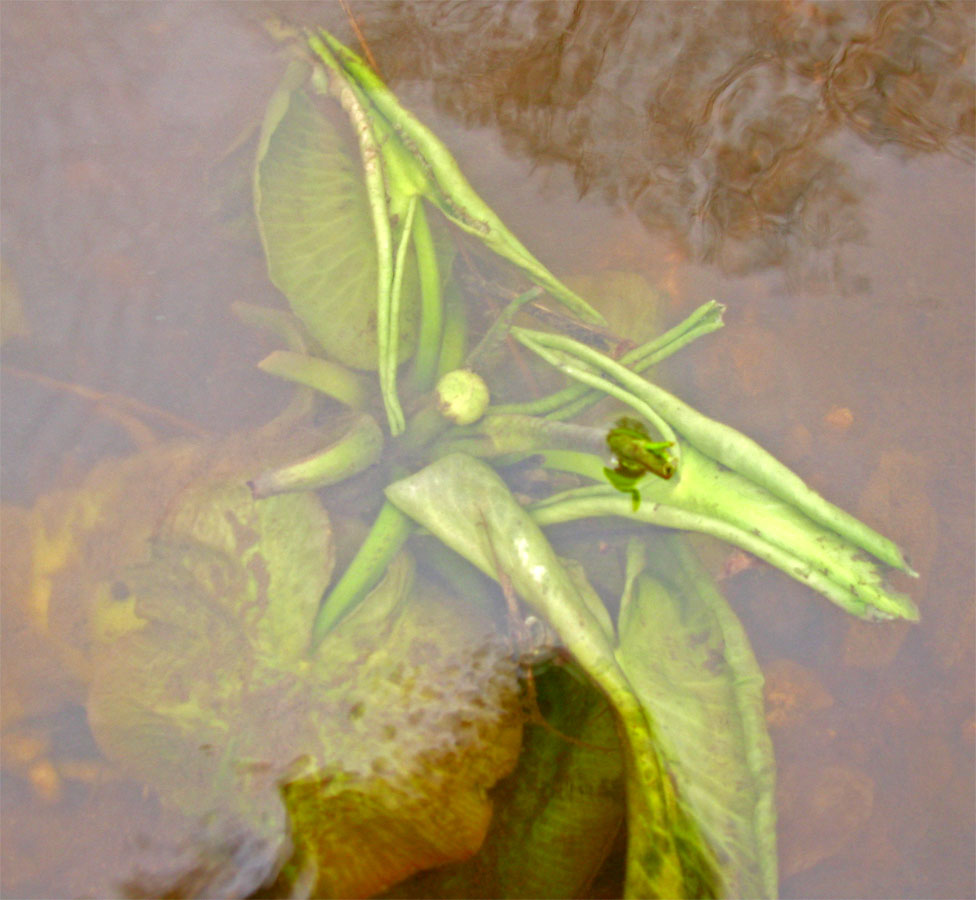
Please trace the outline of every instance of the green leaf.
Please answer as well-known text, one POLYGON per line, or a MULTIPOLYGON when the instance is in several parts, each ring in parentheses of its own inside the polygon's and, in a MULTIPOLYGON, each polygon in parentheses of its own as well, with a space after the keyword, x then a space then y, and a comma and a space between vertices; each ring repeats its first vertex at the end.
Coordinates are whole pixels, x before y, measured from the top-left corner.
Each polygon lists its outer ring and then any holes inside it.
POLYGON ((657 571, 665 582, 640 573, 631 583, 620 615, 618 659, 642 703, 651 711, 681 798, 690 809, 719 860, 726 897, 777 897, 777 873, 773 752, 764 719, 762 675, 740 622, 681 538, 655 539, 651 549, 657 571))
MULTIPOLYGON (((338 127, 317 111, 302 89, 290 89, 287 80, 269 104, 260 139, 255 174, 255 208, 272 282, 284 293, 295 312, 329 356, 346 365, 361 369, 376 370, 378 359, 377 322, 377 253, 370 209, 359 165, 348 153, 338 127)), ((407 359, 415 346, 419 312, 418 287, 415 257, 407 256, 399 318, 399 360, 407 359)))
POLYGON ((613 638, 608 619, 601 622, 583 599, 542 532, 514 498, 502 479, 489 467, 465 454, 452 452, 415 474, 389 485, 385 491, 389 500, 486 574, 496 579, 503 573, 511 578, 514 589, 526 602, 544 616, 595 678, 594 670, 617 670, 612 658, 613 638))
POLYGON ((629 841, 626 896, 716 896, 718 889, 713 858, 679 801, 664 767, 652 722, 615 658, 613 634, 595 613, 541 531, 494 470, 472 457, 457 452, 443 457, 421 471, 387 487, 387 498, 446 544, 491 577, 507 579, 522 599, 549 622, 582 669, 605 692, 620 718, 626 738, 629 841))

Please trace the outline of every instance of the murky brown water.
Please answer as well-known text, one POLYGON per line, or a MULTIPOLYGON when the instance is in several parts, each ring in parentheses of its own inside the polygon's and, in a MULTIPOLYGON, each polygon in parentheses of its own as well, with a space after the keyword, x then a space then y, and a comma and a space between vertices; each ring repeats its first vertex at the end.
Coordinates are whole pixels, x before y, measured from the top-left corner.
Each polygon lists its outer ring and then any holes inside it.
MULTIPOLYGON (((778 762, 782 894, 793 897, 974 897, 973 515, 974 351, 973 6, 914 3, 352 3, 354 12, 389 84, 450 147, 476 188, 539 256, 562 275, 628 268, 663 286, 671 321, 713 296, 728 304, 727 328, 684 351, 667 369, 667 384, 693 404, 755 437, 819 489, 903 545, 922 578, 905 584, 923 612, 920 625, 862 625, 774 571, 754 566, 727 577, 722 586, 740 614, 767 674, 768 714, 778 762)), ((267 10, 255 4, 5 3, 2 8, 3 289, 16 285, 27 324, 3 349, 2 492, 4 504, 26 506, 111 453, 129 452, 138 421, 167 437, 192 427, 219 434, 265 422, 290 394, 253 367, 269 347, 230 315, 231 300, 276 303, 250 217, 247 171, 235 164, 237 141, 257 125, 284 63, 259 24, 267 10)), ((14 631, 16 529, 4 521, 3 896, 110 896, 142 872, 175 871, 187 845, 147 843, 146 834, 168 834, 165 815, 132 782, 100 787, 103 774, 79 706, 42 722, 60 681, 37 660, 25 661, 14 631)), ((277 15, 325 25, 356 46, 339 5, 273 4, 277 15)), ((253 888, 243 855, 235 890, 253 888)), ((4 333, 17 322, 5 306, 4 333)))

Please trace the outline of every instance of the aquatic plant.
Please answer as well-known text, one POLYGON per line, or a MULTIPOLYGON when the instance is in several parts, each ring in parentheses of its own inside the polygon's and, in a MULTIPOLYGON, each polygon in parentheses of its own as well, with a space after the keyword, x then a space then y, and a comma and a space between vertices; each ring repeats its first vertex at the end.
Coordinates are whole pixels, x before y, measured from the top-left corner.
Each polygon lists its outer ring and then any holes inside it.
MULTIPOLYGON (((583 891, 607 855, 622 818, 627 827, 627 897, 776 896, 774 761, 763 718, 762 677, 742 626, 685 541, 662 530, 704 532, 753 553, 859 618, 918 618, 912 601, 887 587, 878 563, 912 572, 895 544, 826 500, 750 438, 696 411, 645 377, 650 367, 721 325, 722 305, 710 300, 673 328, 616 358, 595 297, 583 298, 541 264, 475 192, 440 139, 408 112, 365 62, 323 30, 293 34, 296 56, 266 109, 253 174, 255 211, 271 278, 289 302, 294 320, 240 306, 241 315, 275 328, 289 343, 260 363, 264 370, 349 407, 340 432, 314 453, 274 429, 275 459, 195 466, 137 541, 92 589, 90 641, 110 650, 93 660, 87 703, 92 730, 103 751, 185 810, 202 814, 215 806, 268 847, 263 875, 321 896, 368 896, 386 890, 425 897, 489 890, 501 896, 567 896, 583 891), (526 279, 472 348, 451 262, 458 228, 526 279), (606 603, 577 561, 559 555, 546 529, 555 524, 605 516, 626 520, 638 535, 620 544, 620 605, 606 603), (316 492, 367 472, 374 490, 361 507, 377 511, 333 583, 331 520, 316 492), (504 367, 515 350, 541 379, 569 381, 539 398, 505 402, 504 367), (544 291, 562 308, 559 333, 529 328, 523 318, 544 291), (516 473, 534 464, 544 489, 531 498, 513 488, 516 473), (598 425, 587 413, 607 396, 617 405, 598 425), (357 163, 333 100, 345 112, 361 159, 357 163), (558 846, 580 847, 554 860, 558 846)), ((79 514, 112 504, 91 482, 67 504, 79 514)), ((53 550, 48 577, 65 563, 53 550)), ((47 525, 48 547, 64 535, 47 525)))

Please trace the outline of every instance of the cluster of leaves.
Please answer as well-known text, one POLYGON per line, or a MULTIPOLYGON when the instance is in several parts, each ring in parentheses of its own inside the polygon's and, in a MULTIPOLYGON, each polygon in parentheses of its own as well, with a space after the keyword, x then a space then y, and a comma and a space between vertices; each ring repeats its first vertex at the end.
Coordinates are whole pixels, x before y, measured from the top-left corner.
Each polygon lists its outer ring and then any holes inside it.
MULTIPOLYGON (((321 641, 351 613, 418 524, 456 554, 501 586, 512 608, 517 596, 552 628, 584 679, 605 697, 618 723, 628 822, 627 894, 632 896, 771 895, 776 893, 772 758, 763 723, 760 673, 735 616, 679 543, 671 548, 679 561, 664 565, 653 545, 632 547, 620 617, 615 625, 582 572, 558 558, 540 526, 591 516, 618 516, 673 528, 702 531, 743 546, 862 618, 917 617, 910 600, 887 589, 865 551, 891 566, 910 571, 896 546, 822 498, 754 442, 688 407, 637 373, 722 323, 720 305, 707 304, 678 326, 626 354, 619 362, 568 336, 528 330, 512 323, 535 291, 516 297, 466 359, 491 381, 492 344, 508 333, 575 384, 540 400, 488 408, 486 418, 454 428, 436 424, 423 400, 435 374, 447 372, 465 358, 465 343, 441 255, 432 249, 425 204, 513 264, 583 323, 602 319, 592 306, 540 265, 471 188, 438 138, 403 108, 367 65, 325 31, 297 36, 311 74, 294 67, 273 101, 263 131, 256 178, 257 211, 272 276, 308 328, 333 302, 315 282, 309 252, 331 256, 330 232, 344 228, 342 217, 316 217, 314 230, 301 226, 305 213, 333 202, 324 154, 338 152, 337 126, 311 103, 303 85, 337 98, 353 125, 364 165, 359 207, 370 212, 376 257, 376 369, 391 439, 383 456, 403 461, 373 528, 346 571, 324 600, 312 638, 321 641), (563 469, 597 481, 597 485, 551 494, 527 510, 486 458, 505 464, 540 452, 548 470, 563 469), (605 394, 623 403, 631 412, 605 438, 616 458, 616 469, 601 467, 602 431, 564 421, 578 416, 605 394), (267 216, 276 166, 294 177, 271 218, 267 216), (412 332, 419 303, 417 355, 405 380, 397 384, 412 332), (312 146, 294 142, 289 119, 320 136, 312 146), (405 383, 418 412, 407 422, 399 397, 405 383), (415 263, 421 299, 410 291, 415 263), (647 420, 662 440, 655 440, 634 413, 647 420), (649 577, 647 555, 656 560, 657 579, 649 577), (614 489, 632 494, 630 506, 614 489)), ((495 858, 490 878, 483 859, 474 869, 499 886, 512 859, 495 858)), ((471 875, 459 870, 444 875, 447 891, 471 875)), ((336 397, 329 378, 319 388, 336 397)), ((530 844, 518 848, 533 861, 530 844)))
MULTIPOLYGON (((616 621, 578 563, 559 557, 544 529, 551 524, 595 516, 708 533, 752 551, 860 617, 916 617, 910 600, 888 590, 865 551, 893 567, 908 568, 895 545, 824 500, 750 439, 698 413, 642 376, 643 370, 721 324, 721 305, 708 302, 683 322, 616 359, 570 337, 514 325, 517 313, 543 289, 567 310, 566 322, 580 335, 602 316, 533 257, 472 189, 441 142, 401 106, 365 63, 325 32, 297 34, 298 55, 268 107, 258 146, 254 205, 272 279, 288 299, 296 320, 244 310, 284 334, 289 346, 264 360, 261 367, 351 407, 346 431, 321 452, 244 465, 196 466, 118 554, 90 591, 88 720, 103 751, 190 814, 219 814, 269 848, 261 878, 320 896, 423 895, 571 896, 586 891, 625 821, 627 897, 774 896, 777 888, 772 756, 762 712, 762 677, 740 624, 684 543, 650 528, 617 552, 625 562, 616 621), (437 413, 433 389, 438 378, 465 364, 497 383, 499 346, 510 335, 571 384, 540 399, 491 407, 452 426, 437 413), (535 285, 499 315, 476 348, 469 349, 464 306, 450 276, 450 236, 426 224, 430 208, 518 268, 535 285), (314 492, 375 466, 380 512, 334 584, 330 519, 314 492), (518 683, 543 648, 526 646, 532 618, 572 662, 546 670, 527 690, 549 723, 527 731, 518 683), (501 472, 536 458, 548 473, 571 471, 583 485, 523 504, 501 472), (615 429, 585 425, 579 416, 606 395, 628 408, 615 429), (361 175, 336 112, 323 95, 336 99, 351 123, 362 157, 361 175), (608 442, 618 468, 605 467, 608 442)), ((67 572, 64 532, 42 525, 47 586, 67 572)), ((86 486, 68 505, 72 515, 111 521, 109 500, 86 486)))

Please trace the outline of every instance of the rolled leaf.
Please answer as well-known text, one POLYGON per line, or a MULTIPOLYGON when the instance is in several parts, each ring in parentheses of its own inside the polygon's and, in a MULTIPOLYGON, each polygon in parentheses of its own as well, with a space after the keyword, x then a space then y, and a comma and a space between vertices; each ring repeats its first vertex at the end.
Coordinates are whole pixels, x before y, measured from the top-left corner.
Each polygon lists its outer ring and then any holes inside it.
POLYGON ((654 411, 648 418, 658 426, 657 417, 663 419, 701 452, 753 482, 785 502, 793 505, 805 515, 891 566, 916 576, 895 544, 850 514, 831 503, 807 486, 800 477, 750 438, 733 428, 710 418, 608 357, 568 337, 513 327, 512 334, 528 347, 573 376, 617 397, 624 388, 631 395, 634 408, 641 412, 638 402, 654 411), (600 371, 611 378, 594 382, 592 371, 600 371))
POLYGON ((424 183, 414 185, 455 224, 477 237, 492 250, 517 265, 572 312, 589 321, 601 322, 602 318, 592 307, 560 281, 528 251, 472 188, 447 148, 430 130, 400 105, 396 97, 358 56, 324 30, 318 35, 309 35, 309 46, 330 69, 343 75, 372 106, 372 116, 383 120, 415 162, 415 169, 424 175, 424 183))
POLYGON ((602 486, 571 491, 548 498, 532 509, 537 522, 544 525, 592 516, 623 516, 663 527, 704 532, 740 547, 774 565, 859 618, 903 618, 916 621, 919 613, 909 597, 887 588, 875 564, 855 547, 786 503, 736 473, 722 469, 691 446, 686 446, 683 475, 678 482, 647 478, 639 485, 644 501, 636 512, 627 498, 602 486))

